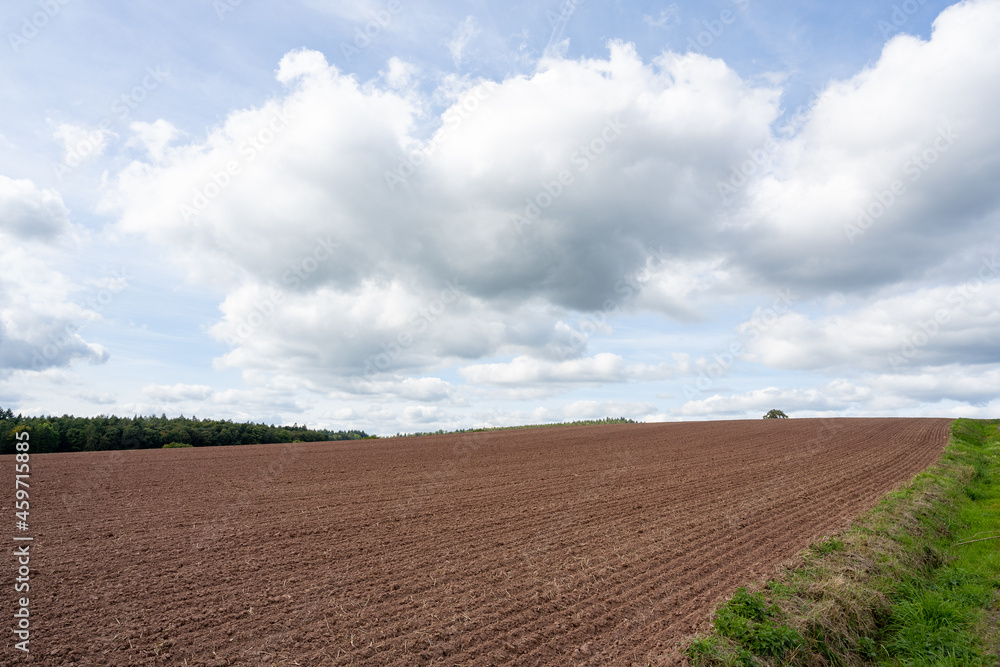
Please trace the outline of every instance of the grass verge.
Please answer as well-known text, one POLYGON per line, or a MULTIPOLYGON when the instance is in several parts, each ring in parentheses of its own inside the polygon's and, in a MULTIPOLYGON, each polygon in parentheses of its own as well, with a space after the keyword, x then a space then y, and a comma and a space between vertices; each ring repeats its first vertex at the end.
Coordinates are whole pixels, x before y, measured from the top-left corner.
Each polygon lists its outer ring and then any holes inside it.
POLYGON ((684 652, 695 666, 810 665, 856 665, 971 666, 997 664, 1000 587, 1000 539, 988 539, 1000 533, 1000 421, 959 419, 953 423, 950 441, 940 461, 915 477, 911 483, 892 493, 841 535, 820 540, 805 551, 801 563, 764 584, 739 590, 716 610, 712 631, 687 642, 684 652))

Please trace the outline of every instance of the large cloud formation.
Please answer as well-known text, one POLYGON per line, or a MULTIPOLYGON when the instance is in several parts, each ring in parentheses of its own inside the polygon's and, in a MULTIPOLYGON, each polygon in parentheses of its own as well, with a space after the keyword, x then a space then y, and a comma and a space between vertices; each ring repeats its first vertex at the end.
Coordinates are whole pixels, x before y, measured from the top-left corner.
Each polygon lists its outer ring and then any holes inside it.
POLYGON ((122 229, 146 234, 177 247, 197 278, 222 285, 229 293, 216 334, 236 345, 224 362, 242 366, 292 364, 299 370, 362 374, 365 360, 392 351, 394 369, 428 366, 446 359, 474 359, 505 352, 543 353, 569 334, 558 323, 566 310, 596 310, 611 302, 624 306, 631 289, 626 279, 648 265, 651 247, 663 253, 654 270, 673 280, 671 257, 687 263, 711 254, 716 183, 747 150, 763 141, 779 112, 777 90, 751 88, 721 62, 698 55, 667 55, 645 65, 628 45, 611 44, 609 60, 545 60, 535 75, 498 83, 449 81, 437 94, 453 96, 437 131, 421 139, 415 136, 425 104, 415 89, 395 90, 377 81, 362 85, 328 64, 318 52, 298 51, 283 58, 276 76, 289 87, 287 95, 255 109, 234 112, 202 141, 166 150, 161 161, 136 162, 121 174, 108 204, 120 210, 122 229))
MULTIPOLYGON (((792 285, 801 306, 841 309, 836 313, 789 312, 748 348, 747 359, 776 368, 901 373, 888 359, 906 325, 935 315, 930 301, 968 280, 1000 219, 1000 128, 994 120, 1000 92, 1000 2, 961 2, 941 14, 928 41, 901 34, 887 43, 879 61, 854 77, 827 85, 798 125, 782 127, 781 89, 742 78, 719 59, 667 52, 645 63, 628 44, 611 42, 607 59, 543 58, 534 74, 493 82, 445 77, 428 92, 411 66, 393 60, 379 79, 361 83, 308 49, 288 53, 276 71, 285 93, 254 108, 235 111, 198 141, 158 148, 120 173, 104 199, 122 228, 171 246, 194 278, 227 292, 213 334, 232 347, 218 365, 343 385, 365 394, 379 381, 458 364, 472 384, 611 381, 672 377, 675 367, 639 366, 588 351, 588 335, 613 330, 615 314, 642 310, 660 315, 667 327, 696 319, 734 296, 762 295, 792 285), (583 314, 601 314, 600 324, 584 330, 573 324, 583 314), (511 364, 475 363, 505 357, 511 364)), ((987 287, 981 300, 960 310, 924 349, 928 364, 999 362, 984 346, 996 342, 981 329, 996 316, 995 290, 987 287)))

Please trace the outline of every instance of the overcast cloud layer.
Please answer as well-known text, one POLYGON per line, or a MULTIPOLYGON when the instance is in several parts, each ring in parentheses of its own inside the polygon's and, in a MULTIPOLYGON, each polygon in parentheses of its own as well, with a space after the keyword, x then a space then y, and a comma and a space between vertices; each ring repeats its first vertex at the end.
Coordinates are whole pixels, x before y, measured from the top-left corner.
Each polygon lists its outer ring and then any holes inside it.
MULTIPOLYGON (((938 4, 929 15, 867 14, 842 55, 801 43, 794 57, 768 48, 782 22, 765 3, 723 2, 713 9, 677 4, 666 14, 639 5, 616 17, 610 41, 598 7, 556 7, 551 30, 527 12, 520 33, 475 14, 429 6, 421 21, 436 17, 437 47, 413 41, 416 17, 388 15, 375 5, 309 2, 291 12, 302 22, 328 20, 344 37, 318 45, 310 30, 261 35, 266 19, 247 6, 198 19, 241 49, 262 38, 274 60, 240 67, 221 55, 184 53, 173 34, 158 34, 155 63, 93 76, 94 94, 54 102, 43 89, 57 85, 68 46, 58 46, 57 31, 96 20, 69 5, 32 39, 23 38, 17 11, 5 21, 14 35, 3 72, 9 109, 18 94, 47 110, 40 121, 23 105, 0 130, 9 154, 0 163, 0 404, 33 413, 180 413, 392 432, 616 416, 646 420, 756 417, 774 407, 795 415, 995 415, 1000 377, 1000 273, 996 231, 1000 226, 1000 41, 1000 0, 938 4), (49 58, 48 78, 33 82, 28 75, 49 58)), ((818 38, 827 20, 805 21, 818 38)))

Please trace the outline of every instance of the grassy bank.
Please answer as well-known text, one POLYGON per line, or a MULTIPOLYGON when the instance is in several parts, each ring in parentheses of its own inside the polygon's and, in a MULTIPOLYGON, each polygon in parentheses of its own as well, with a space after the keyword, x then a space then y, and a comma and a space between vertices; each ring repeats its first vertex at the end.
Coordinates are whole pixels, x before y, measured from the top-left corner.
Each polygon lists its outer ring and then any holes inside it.
POLYGON ((1000 434, 997 421, 960 419, 953 424, 951 440, 940 462, 918 475, 911 484, 891 494, 844 533, 812 544, 797 567, 764 584, 739 591, 716 611, 712 632, 688 642, 685 652, 694 665, 901 665, 968 666, 997 664, 1000 587, 1000 539, 989 539, 1000 534, 1000 434))

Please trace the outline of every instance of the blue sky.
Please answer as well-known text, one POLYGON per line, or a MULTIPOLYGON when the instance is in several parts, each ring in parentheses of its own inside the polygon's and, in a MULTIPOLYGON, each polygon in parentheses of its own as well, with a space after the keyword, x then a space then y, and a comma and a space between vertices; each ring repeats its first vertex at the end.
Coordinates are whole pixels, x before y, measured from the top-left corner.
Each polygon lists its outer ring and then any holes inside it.
POLYGON ((998 2, 783 3, 749 0, 690 3, 457 3, 366 1, 117 3, 110 7, 49 0, 4 5, 0 83, 0 404, 28 413, 180 414, 392 432, 620 416, 644 420, 756 418, 774 406, 794 415, 995 416, 1000 378, 1000 299, 996 263, 1000 171, 998 2))

